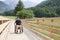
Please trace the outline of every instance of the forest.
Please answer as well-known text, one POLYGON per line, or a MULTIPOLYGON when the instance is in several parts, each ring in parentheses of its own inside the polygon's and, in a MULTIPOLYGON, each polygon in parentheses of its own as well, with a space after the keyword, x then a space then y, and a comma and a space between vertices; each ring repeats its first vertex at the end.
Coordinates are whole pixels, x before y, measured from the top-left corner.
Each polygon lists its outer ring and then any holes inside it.
POLYGON ((48 0, 44 1, 36 6, 34 7, 28 8, 31 9, 32 9, 35 15, 35 17, 59 17, 60 15, 60 0, 48 0))

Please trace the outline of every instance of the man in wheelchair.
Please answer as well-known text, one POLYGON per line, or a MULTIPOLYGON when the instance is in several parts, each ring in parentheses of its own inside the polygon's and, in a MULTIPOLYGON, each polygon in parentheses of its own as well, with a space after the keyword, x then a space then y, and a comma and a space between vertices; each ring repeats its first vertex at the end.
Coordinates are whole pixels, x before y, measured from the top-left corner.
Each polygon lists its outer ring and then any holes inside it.
POLYGON ((17 17, 17 19, 14 24, 15 24, 15 33, 18 33, 18 29, 20 29, 20 33, 23 32, 22 22, 21 21, 20 17, 17 17))

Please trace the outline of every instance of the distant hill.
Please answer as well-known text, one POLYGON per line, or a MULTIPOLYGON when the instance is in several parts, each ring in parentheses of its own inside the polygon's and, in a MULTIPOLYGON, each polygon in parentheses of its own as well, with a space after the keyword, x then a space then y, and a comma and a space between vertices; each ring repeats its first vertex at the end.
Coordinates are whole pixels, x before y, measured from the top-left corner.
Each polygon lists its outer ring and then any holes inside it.
POLYGON ((34 7, 30 8, 31 9, 33 10, 36 17, 60 17, 60 0, 48 0, 44 1, 40 3, 34 7))
POLYGON ((4 3, 8 4, 11 10, 15 8, 15 7, 18 2, 18 0, 17 1, 15 0, 5 0, 4 3))
POLYGON ((58 6, 56 7, 60 6, 60 0, 48 0, 46 1, 45 1, 37 5, 37 7, 55 7, 58 6))
POLYGON ((8 11, 10 9, 8 5, 1 1, 0 2, 0 13, 5 12, 3 11, 8 11))

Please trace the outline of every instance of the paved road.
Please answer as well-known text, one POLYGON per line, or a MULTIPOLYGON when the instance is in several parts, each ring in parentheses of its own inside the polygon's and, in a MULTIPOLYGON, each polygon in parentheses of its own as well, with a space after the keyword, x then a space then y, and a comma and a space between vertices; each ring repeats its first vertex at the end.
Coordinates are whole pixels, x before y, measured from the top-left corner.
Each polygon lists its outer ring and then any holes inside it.
POLYGON ((8 33, 5 40, 43 40, 43 38, 41 37, 39 37, 30 31, 28 29, 24 28, 24 32, 20 34, 15 34, 14 31, 14 24, 13 26, 14 22, 15 21, 11 21, 10 25, 9 23, 8 33))

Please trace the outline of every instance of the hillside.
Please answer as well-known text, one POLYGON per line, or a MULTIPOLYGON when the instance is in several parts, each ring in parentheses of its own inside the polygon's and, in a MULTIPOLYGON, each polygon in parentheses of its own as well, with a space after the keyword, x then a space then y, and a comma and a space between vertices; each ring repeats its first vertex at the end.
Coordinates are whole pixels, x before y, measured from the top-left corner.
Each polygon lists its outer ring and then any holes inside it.
POLYGON ((0 1, 0 13, 8 10, 9 9, 7 4, 3 3, 5 2, 0 1))
POLYGON ((60 6, 60 0, 48 0, 46 1, 45 1, 37 5, 37 7, 49 7, 60 6))
POLYGON ((0 3, 0 13, 5 12, 3 11, 8 11, 9 10, 9 6, 3 2, 1 0, 0 3))
POLYGON ((29 9, 32 9, 34 11, 35 17, 60 17, 60 0, 47 0, 42 2, 36 6, 32 8, 29 9))

